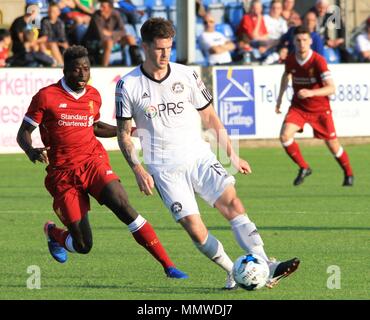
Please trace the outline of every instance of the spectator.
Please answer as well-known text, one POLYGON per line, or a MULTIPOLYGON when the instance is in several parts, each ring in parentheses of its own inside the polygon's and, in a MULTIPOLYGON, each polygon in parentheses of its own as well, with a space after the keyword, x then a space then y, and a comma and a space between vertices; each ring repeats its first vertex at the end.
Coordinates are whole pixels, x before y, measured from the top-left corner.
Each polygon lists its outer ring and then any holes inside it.
POLYGON ((196 16, 201 19, 205 19, 204 18, 206 14, 207 13, 202 0, 196 0, 195 4, 196 6, 196 16))
POLYGON ((278 41, 284 33, 285 34, 288 30, 288 28, 287 23, 283 17, 282 19, 282 5, 280 1, 279 0, 275 0, 270 3, 272 4, 271 5, 269 15, 264 15, 264 20, 268 33, 268 35, 269 39, 273 40, 278 41))
POLYGON ((6 61, 9 56, 9 48, 11 44, 11 39, 10 32, 6 29, 0 29, 0 67, 4 67, 7 65, 7 61, 6 61))
POLYGON ((262 15, 263 9, 261 2, 258 0, 253 0, 250 9, 249 13, 245 14, 242 19, 239 25, 237 32, 239 41, 238 44, 240 50, 248 51, 252 51, 254 59, 261 59, 269 47, 268 40, 268 32, 262 15))
POLYGON ((138 10, 136 6, 133 4, 131 0, 121 0, 117 1, 117 5, 118 4, 122 19, 123 19, 124 23, 128 23, 134 25, 138 24, 142 21, 141 20, 145 13, 146 12, 142 10, 138 10))
POLYGON ((366 22, 366 27, 365 31, 357 36, 356 41, 356 45, 358 52, 359 52, 361 61, 368 62, 370 62, 370 16, 369 16, 366 22))
POLYGON ((200 45, 203 52, 204 52, 209 64, 212 65, 226 64, 232 62, 232 60, 230 52, 234 50, 236 46, 230 39, 226 38, 222 33, 215 31, 215 21, 214 17, 210 14, 206 14, 204 17, 204 22, 205 28, 204 32, 200 35, 199 40, 200 45))
POLYGON ((40 39, 42 41, 41 45, 43 49, 43 51, 50 50, 51 54, 56 61, 59 66, 63 66, 63 54, 64 50, 68 48, 68 44, 66 35, 64 22, 59 18, 60 14, 59 6, 55 3, 50 3, 48 10, 48 16, 43 18, 41 22, 41 26, 40 39))
POLYGON ((279 0, 275 0, 271 2, 270 11, 269 15, 265 15, 264 18, 265 24, 268 31, 268 36, 271 41, 270 45, 271 47, 266 54, 268 56, 264 59, 263 64, 272 64, 279 61, 280 56, 276 51, 276 47, 279 43, 281 37, 288 31, 288 27, 286 21, 281 17, 282 11, 282 5, 279 0))
POLYGON ((343 20, 334 19, 334 23, 339 24, 332 28, 332 23, 330 22, 333 18, 332 13, 328 12, 330 4, 328 0, 317 0, 315 6, 309 10, 316 14, 317 18, 317 30, 320 35, 324 41, 324 45, 330 48, 339 50, 340 56, 342 62, 349 62, 353 60, 350 55, 347 51, 345 45, 345 26, 343 20))
MULTIPOLYGON (((323 42, 320 36, 316 31, 317 19, 316 15, 312 12, 308 11, 304 17, 303 24, 310 32, 312 41, 311 45, 311 49, 323 56, 324 47, 323 42)), ((287 54, 290 54, 294 52, 294 34, 296 27, 291 27, 285 35, 283 35, 280 42, 282 46, 282 50, 287 49, 287 54)), ((284 61, 286 57, 285 53, 280 52, 280 56, 282 61, 284 61)))
POLYGON ((295 2, 295 0, 283 0, 283 7, 282 16, 286 21, 288 25, 288 27, 296 26, 300 26, 302 23, 301 18, 298 12, 294 10, 295 2))
POLYGON ((86 32, 91 19, 91 15, 96 11, 93 5, 93 0, 59 0, 58 4, 62 14, 61 16, 66 25, 69 30, 70 39, 72 43, 76 44, 80 44, 86 32))
POLYGON ((84 39, 87 48, 95 53, 94 56, 94 60, 99 59, 98 54, 101 47, 103 50, 102 60, 101 64, 104 66, 109 66, 110 57, 113 46, 117 43, 124 47, 126 44, 129 45, 129 51, 132 65, 137 65, 142 63, 142 59, 140 50, 136 44, 136 40, 133 36, 126 34, 123 21, 118 11, 113 8, 113 0, 99 0, 101 8, 94 13, 84 39))
MULTIPOLYGON (((12 42, 12 51, 14 56, 20 54, 24 54, 25 50, 24 45, 24 38, 23 40, 24 32, 27 27, 34 29, 34 25, 33 24, 39 14, 39 8, 35 3, 30 3, 25 5, 25 14, 19 17, 14 20, 10 27, 10 31, 12 42)), ((33 30, 36 32, 38 30, 33 30)))

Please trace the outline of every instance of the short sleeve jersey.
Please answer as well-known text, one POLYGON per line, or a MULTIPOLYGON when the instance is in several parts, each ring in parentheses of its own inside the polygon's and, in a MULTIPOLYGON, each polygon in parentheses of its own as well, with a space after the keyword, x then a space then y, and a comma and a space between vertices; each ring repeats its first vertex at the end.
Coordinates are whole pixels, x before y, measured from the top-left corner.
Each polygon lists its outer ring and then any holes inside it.
POLYGON ((327 96, 323 97, 314 97, 303 99, 299 99, 297 94, 302 89, 317 89, 323 87, 323 81, 331 78, 331 73, 328 68, 325 58, 311 50, 307 58, 303 61, 298 60, 294 53, 288 56, 285 65, 285 71, 293 76, 292 78, 294 94, 291 105, 294 107, 301 109, 307 112, 318 113, 330 110, 329 98, 327 96))
POLYGON ((48 155, 51 166, 60 169, 71 169, 81 165, 95 155, 106 154, 105 150, 94 134, 93 124, 99 120, 100 116, 101 98, 99 93, 94 87, 87 85, 83 92, 79 94, 75 93, 68 87, 63 78, 58 82, 42 89, 34 96, 30 105, 24 117, 24 120, 34 126, 39 128, 42 141, 45 146, 50 148, 48 155))
POLYGON ((204 141, 201 135, 201 127, 200 116, 196 110, 201 110, 210 106, 212 102, 212 96, 196 72, 189 67, 174 63, 169 63, 167 75, 159 81, 154 79, 146 73, 141 65, 118 81, 116 88, 116 119, 134 119, 143 150, 145 163, 150 172, 160 171, 161 169, 188 163, 207 150, 209 151, 209 144, 204 141))

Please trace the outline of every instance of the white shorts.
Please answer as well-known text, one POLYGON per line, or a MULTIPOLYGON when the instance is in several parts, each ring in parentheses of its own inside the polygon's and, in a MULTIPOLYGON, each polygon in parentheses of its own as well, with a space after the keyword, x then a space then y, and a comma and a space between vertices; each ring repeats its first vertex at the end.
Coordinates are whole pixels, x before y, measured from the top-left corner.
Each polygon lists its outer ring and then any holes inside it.
POLYGON ((154 181, 158 192, 167 208, 172 214, 173 218, 177 221, 184 217, 194 214, 199 214, 199 209, 196 201, 195 194, 199 194, 209 205, 213 206, 217 200, 223 193, 228 185, 235 185, 235 178, 226 171, 213 153, 209 153, 204 157, 200 158, 191 164, 184 165, 173 169, 164 170, 153 174, 154 181))

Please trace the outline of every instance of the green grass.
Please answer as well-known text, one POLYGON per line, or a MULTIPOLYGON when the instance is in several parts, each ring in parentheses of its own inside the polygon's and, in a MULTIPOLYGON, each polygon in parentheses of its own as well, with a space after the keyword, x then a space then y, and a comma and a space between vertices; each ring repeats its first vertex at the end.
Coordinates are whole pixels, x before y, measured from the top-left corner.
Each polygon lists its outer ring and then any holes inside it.
MULTIPOLYGON (((273 290, 264 289, 254 292, 238 291, 226 292, 219 289, 224 285, 225 273, 199 253, 185 233, 173 220, 162 204, 158 196, 145 197, 139 193, 133 176, 119 152, 110 153, 113 168, 120 175, 134 207, 151 222, 170 255, 177 265, 191 276, 186 282, 166 279, 161 268, 142 247, 138 246, 126 228, 104 207, 99 206, 93 199, 90 217, 94 238, 94 247, 88 256, 70 255, 67 263, 63 265, 57 263, 49 255, 42 230, 43 223, 50 218, 58 221, 51 208, 51 198, 43 186, 44 166, 31 164, 24 155, 0 155, 0 227, 0 299, 185 299, 365 299, 369 299, 370 285, 369 261, 370 255, 370 146, 347 146, 356 176, 355 186, 351 188, 342 188, 342 172, 324 147, 301 147, 314 172, 301 187, 293 187, 292 182, 298 170, 281 148, 242 149, 242 154, 251 164, 253 171, 251 176, 237 176, 237 188, 239 196, 243 201, 252 220, 256 223, 264 240, 267 254, 283 260, 297 255, 302 260, 301 269, 273 290), (41 267, 41 290, 30 290, 26 288, 27 268, 30 264, 41 267), (332 265, 340 266, 341 275, 341 289, 327 289, 327 268, 332 265)), ((213 209, 200 200, 202 215, 211 232, 221 240, 233 260, 243 253, 236 243, 227 222, 213 209)))

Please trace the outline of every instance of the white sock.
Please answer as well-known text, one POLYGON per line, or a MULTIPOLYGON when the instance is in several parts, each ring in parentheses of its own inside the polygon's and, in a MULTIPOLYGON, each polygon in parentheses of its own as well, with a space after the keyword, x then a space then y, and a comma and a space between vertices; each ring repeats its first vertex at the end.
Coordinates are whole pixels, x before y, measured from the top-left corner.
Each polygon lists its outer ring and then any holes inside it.
POLYGON ((135 233, 137 231, 147 222, 145 218, 144 218, 140 215, 138 215, 138 216, 133 222, 128 225, 128 228, 131 233, 135 233))
POLYGON ((208 233, 207 237, 204 243, 202 244, 195 242, 194 243, 195 245, 199 250, 201 252, 210 259, 226 271, 230 273, 232 271, 233 263, 229 257, 224 250, 222 243, 213 236, 212 234, 208 233))
POLYGON ((264 244, 260 235, 257 230, 255 224, 245 215, 239 215, 230 221, 231 226, 237 242, 242 249, 248 253, 256 254, 263 258, 265 261, 270 262, 264 250, 263 246, 264 244))
POLYGON ((75 253, 76 251, 74 247, 73 246, 73 239, 71 235, 69 233, 65 241, 65 245, 68 251, 72 253, 75 253))

